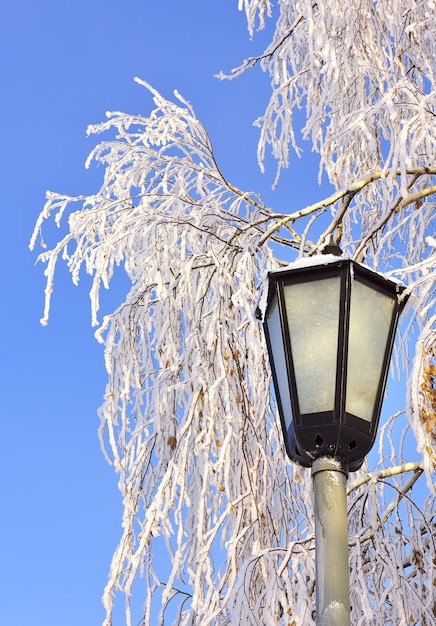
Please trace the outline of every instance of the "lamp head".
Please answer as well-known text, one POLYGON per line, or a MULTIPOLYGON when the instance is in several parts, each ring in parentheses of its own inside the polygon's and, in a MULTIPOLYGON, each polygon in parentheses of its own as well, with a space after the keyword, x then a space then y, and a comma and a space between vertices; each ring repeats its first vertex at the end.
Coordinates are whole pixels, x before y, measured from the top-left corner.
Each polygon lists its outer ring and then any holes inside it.
POLYGON ((400 297, 405 287, 351 260, 339 259, 331 256, 323 261, 312 260, 289 269, 270 272, 264 324, 277 401, 286 448, 289 458, 308 468, 316 457, 335 456, 341 458, 351 471, 358 469, 375 441, 398 318, 406 299, 400 297))

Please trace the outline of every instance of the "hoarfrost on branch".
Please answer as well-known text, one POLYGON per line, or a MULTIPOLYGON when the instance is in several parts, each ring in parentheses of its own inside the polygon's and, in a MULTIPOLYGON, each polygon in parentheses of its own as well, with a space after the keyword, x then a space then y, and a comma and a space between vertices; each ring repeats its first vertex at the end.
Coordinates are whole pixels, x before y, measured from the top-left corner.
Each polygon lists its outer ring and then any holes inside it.
POLYGON ((103 186, 94 195, 75 198, 49 192, 30 245, 36 245, 46 220, 52 217, 59 227, 68 214, 68 232, 38 257, 46 264, 46 304, 43 322, 47 322, 57 260, 65 261, 76 284, 83 269, 92 276, 91 307, 97 338, 104 343, 108 383, 100 413, 102 446, 119 474, 124 503, 123 534, 114 555, 104 599, 109 626, 117 591, 125 593, 127 624, 132 624, 130 597, 134 588, 145 598, 142 624, 156 623, 155 601, 161 604, 158 622, 197 626, 209 624, 313 624, 314 600, 314 551, 310 476, 285 458, 277 421, 262 329, 254 314, 265 272, 293 259, 315 255, 332 236, 346 254, 404 282, 411 294, 396 358, 397 367, 409 369, 407 421, 398 413, 382 426, 379 467, 369 474, 367 466, 350 480, 349 497, 352 624, 434 624, 435 536, 433 473, 436 465, 435 219, 436 137, 436 3, 432 0, 278 0, 239 0, 238 8, 246 12, 250 36, 276 11, 278 15, 273 39, 263 54, 245 61, 229 75, 234 78, 258 65, 271 76, 271 99, 258 124, 260 131, 258 158, 262 169, 268 146, 277 160, 277 179, 292 162, 291 153, 301 154, 300 139, 308 139, 319 156, 319 177, 332 185, 332 193, 321 202, 280 214, 265 206, 260 195, 238 189, 222 175, 206 131, 190 106, 178 93, 171 102, 143 82, 152 93, 155 107, 147 118, 111 112, 107 121, 88 130, 109 135, 89 156, 105 167, 103 186), (100 286, 109 287, 117 265, 122 265, 132 285, 127 297, 113 313, 98 321, 100 286), (421 461, 410 463, 403 453, 409 428, 414 432, 421 461), (415 498, 411 490, 425 472, 429 493, 415 498), (300 129, 295 111, 303 109, 305 121, 300 129), (167 549, 167 567, 162 567, 162 550, 167 549))

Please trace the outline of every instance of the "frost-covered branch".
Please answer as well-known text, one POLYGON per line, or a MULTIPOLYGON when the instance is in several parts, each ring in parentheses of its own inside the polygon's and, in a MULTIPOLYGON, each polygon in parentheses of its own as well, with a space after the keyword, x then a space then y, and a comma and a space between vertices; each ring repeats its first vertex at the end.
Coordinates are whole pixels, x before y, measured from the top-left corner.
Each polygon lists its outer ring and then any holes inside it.
POLYGON ((368 473, 360 477, 347 487, 347 495, 351 493, 354 490, 370 481, 374 482, 377 481, 400 474, 408 472, 412 472, 419 477, 422 472, 422 464, 418 462, 413 463, 407 463, 403 465, 383 469, 376 472, 368 473))

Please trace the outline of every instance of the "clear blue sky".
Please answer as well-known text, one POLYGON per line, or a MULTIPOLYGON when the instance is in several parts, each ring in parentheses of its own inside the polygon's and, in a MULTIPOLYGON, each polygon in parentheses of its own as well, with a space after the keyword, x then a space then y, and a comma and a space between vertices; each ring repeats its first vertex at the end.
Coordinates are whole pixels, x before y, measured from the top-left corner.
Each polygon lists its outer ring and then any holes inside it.
MULTIPOLYGON (((270 191, 275 167, 262 176, 256 162, 257 131, 251 122, 262 113, 269 94, 268 78, 258 71, 239 80, 221 83, 212 76, 221 70, 228 71, 247 57, 263 51, 264 33, 249 41, 244 14, 237 12, 237 0, 124 0, 78 0, 74 2, 15 0, 0 7, 1 125, 0 159, 2 284, 0 384, 1 411, 0 624, 9 626, 98 626, 104 617, 100 600, 113 550, 120 534, 121 508, 116 476, 101 454, 97 434, 97 411, 106 385, 102 349, 92 335, 86 277, 76 289, 64 269, 58 272, 50 322, 45 329, 38 324, 43 310, 43 265, 35 266, 36 254, 28 251, 28 242, 47 189, 70 194, 90 193, 98 189, 102 171, 85 171, 84 160, 96 141, 86 137, 86 126, 103 120, 107 109, 148 114, 152 105, 148 92, 133 82, 134 75, 143 78, 169 98, 176 87, 193 105, 197 114, 209 130, 224 174, 238 187, 262 192, 266 201, 278 211, 301 207, 323 196, 316 183, 316 167, 311 156, 285 174, 276 194, 270 191)), ((106 299, 105 312, 122 300, 122 286, 106 299)), ((119 614, 114 626, 125 623, 119 614)))

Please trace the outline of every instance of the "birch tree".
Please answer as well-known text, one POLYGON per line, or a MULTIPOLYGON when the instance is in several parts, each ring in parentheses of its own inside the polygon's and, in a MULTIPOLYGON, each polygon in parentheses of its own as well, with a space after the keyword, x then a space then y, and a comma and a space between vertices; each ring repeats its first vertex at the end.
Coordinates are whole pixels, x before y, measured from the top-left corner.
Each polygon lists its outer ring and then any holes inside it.
POLYGON ((277 161, 276 180, 292 175, 292 161, 301 155, 301 141, 308 140, 319 159, 319 180, 327 179, 333 191, 323 201, 307 206, 289 206, 288 213, 276 213, 257 193, 241 189, 221 173, 209 136, 190 103, 177 93, 170 101, 141 80, 137 81, 152 93, 155 108, 141 116, 113 111, 103 123, 89 128, 89 133, 105 135, 88 157, 104 167, 104 181, 94 195, 75 197, 49 192, 30 245, 41 244, 47 282, 43 324, 47 323, 57 262, 65 262, 75 284, 84 271, 92 276, 91 305, 97 340, 104 344, 108 382, 100 414, 100 436, 104 453, 117 472, 124 505, 123 532, 113 558, 103 599, 106 612, 105 626, 112 625, 113 604, 125 596, 126 625, 132 625, 131 601, 133 590, 144 604, 141 624, 215 625, 306 625, 314 623, 314 545, 310 472, 288 462, 281 439, 262 327, 255 314, 267 271, 318 252, 332 237, 347 256, 405 282, 409 295, 393 366, 408 375, 402 410, 381 424, 379 462, 350 476, 348 490, 352 624, 363 625, 435 624, 435 472, 436 460, 436 343, 435 339, 436 199, 436 2, 428 0, 239 0, 239 10, 245 11, 250 37, 269 20, 276 20, 271 42, 257 57, 241 60, 234 70, 223 68, 221 79, 236 78, 258 66, 270 76, 271 94, 265 113, 255 122, 259 129, 258 159, 261 170, 270 151, 277 161), (132 286, 126 298, 111 314, 98 319, 100 286, 109 288, 117 265, 122 267, 132 286), (47 219, 65 227, 56 243, 46 246, 41 232, 47 219), (419 454, 410 459, 410 432, 419 454))

